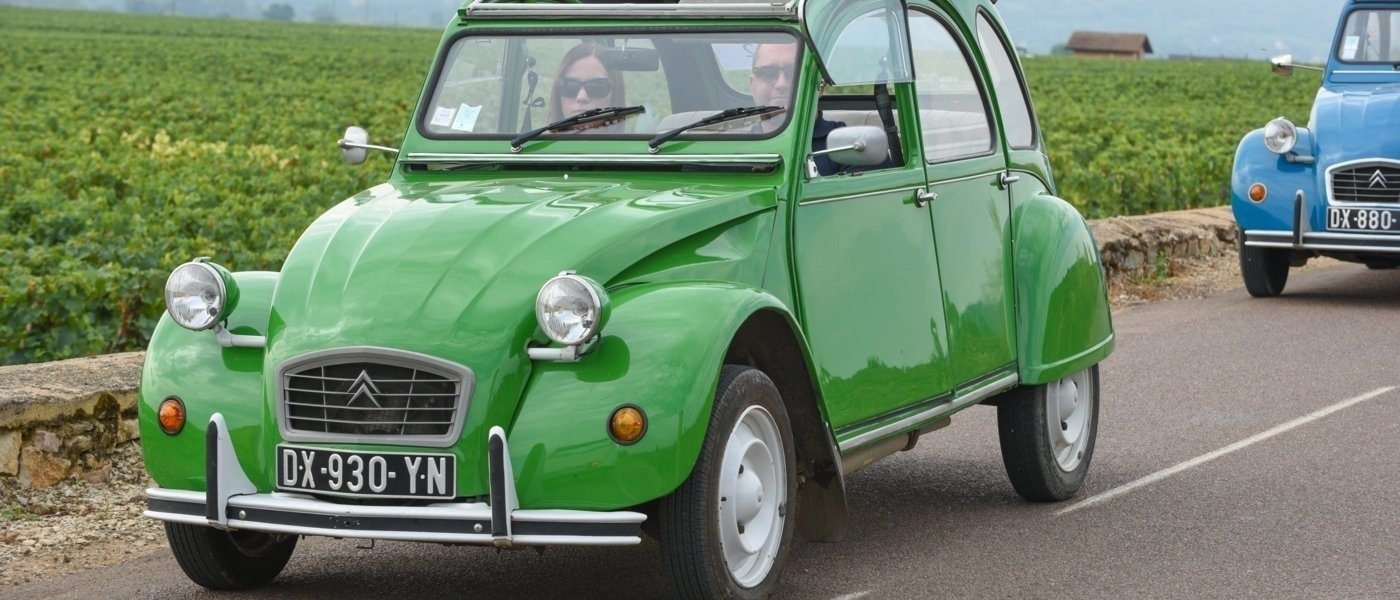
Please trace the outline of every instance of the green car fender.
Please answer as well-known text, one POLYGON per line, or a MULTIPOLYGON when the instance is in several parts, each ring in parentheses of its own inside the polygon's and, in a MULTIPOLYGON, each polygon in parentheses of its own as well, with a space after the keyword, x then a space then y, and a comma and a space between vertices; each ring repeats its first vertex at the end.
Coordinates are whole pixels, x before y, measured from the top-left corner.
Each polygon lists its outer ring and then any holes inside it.
MULTIPOLYGON (((165 488, 201 491, 205 489, 205 429, 213 413, 223 413, 240 462, 246 466, 263 465, 271 454, 262 448, 266 423, 263 375, 263 348, 222 347, 212 331, 194 331, 181 327, 165 313, 154 330, 143 365, 138 406, 141 444, 148 470, 156 483, 165 488), (161 431, 156 416, 161 401, 172 396, 180 398, 186 409, 186 425, 173 436, 161 431), (245 401, 231 403, 228 398, 241 398, 245 401)), ((240 272, 232 274, 240 294, 237 308, 228 315, 227 328, 234 334, 265 335, 273 292, 280 275, 274 272, 240 272)), ((253 480, 261 488, 271 489, 272 481, 253 480)), ((253 473, 266 473, 268 469, 256 468, 253 473)))
POLYGON ((1048 383, 1101 362, 1113 349, 1114 339, 1106 288, 1099 251, 1087 223, 1072 205, 1043 191, 1029 196, 1016 204, 1013 216, 1017 305, 1017 321, 1020 379, 1023 384, 1048 383))
POLYGON ((527 508, 556 508, 610 510, 639 505, 670 493, 687 479, 697 459, 706 433, 719 374, 734 337, 753 315, 772 310, 791 322, 790 312, 777 298, 762 290, 730 283, 666 282, 623 288, 612 295, 613 311, 596 348, 576 363, 539 362, 534 370, 508 437, 520 506, 527 508), (611 413, 626 404, 641 408, 648 418, 644 436, 627 446, 612 440, 608 428, 611 413))

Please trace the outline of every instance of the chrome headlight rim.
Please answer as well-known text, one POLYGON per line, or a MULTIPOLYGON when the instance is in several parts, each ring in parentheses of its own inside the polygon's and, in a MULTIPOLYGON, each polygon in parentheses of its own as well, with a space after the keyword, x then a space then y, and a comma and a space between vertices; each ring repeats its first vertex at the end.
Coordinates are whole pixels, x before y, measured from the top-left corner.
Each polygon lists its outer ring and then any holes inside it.
POLYGON ((198 259, 182 264, 173 269, 167 280, 164 291, 167 313, 179 326, 195 331, 201 331, 213 329, 226 320, 232 309, 232 300, 227 272, 206 259, 198 259), (217 301, 210 304, 215 308, 208 323, 189 323, 185 321, 173 310, 172 282, 178 273, 187 268, 194 268, 206 272, 212 279, 218 290, 217 301))
POLYGON ((1299 138, 1299 131, 1296 125, 1283 116, 1269 122, 1264 129, 1264 142, 1267 148, 1272 152, 1279 155, 1287 154, 1296 148, 1299 138))
POLYGON ((596 281, 572 271, 565 271, 545 282, 536 296, 535 309, 537 323, 546 336, 553 342, 566 346, 581 346, 596 338, 600 333, 607 320, 610 302, 605 290, 596 281), (560 334, 549 327, 545 304, 546 296, 553 286, 562 281, 571 281, 582 287, 587 293, 586 299, 592 319, 584 319, 582 334, 575 339, 560 334))

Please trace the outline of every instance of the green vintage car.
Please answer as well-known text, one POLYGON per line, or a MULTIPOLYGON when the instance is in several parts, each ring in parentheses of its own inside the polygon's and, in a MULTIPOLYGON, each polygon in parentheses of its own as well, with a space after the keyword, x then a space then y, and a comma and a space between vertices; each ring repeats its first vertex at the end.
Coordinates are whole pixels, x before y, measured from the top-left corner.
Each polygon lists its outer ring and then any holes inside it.
POLYGON ((796 0, 788 2, 570 3, 483 1, 463 5, 446 31, 400 149, 376 147, 354 127, 338 143, 351 163, 391 155, 387 181, 334 206, 307 228, 278 272, 232 272, 204 258, 177 267, 165 287, 168 312, 152 336, 141 385, 141 434, 152 487, 146 515, 163 521, 174 555, 191 580, 208 588, 243 588, 268 583, 284 568, 300 535, 522 547, 639 544, 643 532, 657 539, 675 596, 755 598, 773 593, 795 532, 816 541, 839 541, 848 531, 845 475, 904 449, 976 403, 997 406, 1004 462, 1015 490, 1032 501, 1063 500, 1079 490, 1093 454, 1100 391, 1097 366, 1115 345, 1102 272, 1091 231, 1073 207, 1059 198, 1013 47, 990 0, 796 0))

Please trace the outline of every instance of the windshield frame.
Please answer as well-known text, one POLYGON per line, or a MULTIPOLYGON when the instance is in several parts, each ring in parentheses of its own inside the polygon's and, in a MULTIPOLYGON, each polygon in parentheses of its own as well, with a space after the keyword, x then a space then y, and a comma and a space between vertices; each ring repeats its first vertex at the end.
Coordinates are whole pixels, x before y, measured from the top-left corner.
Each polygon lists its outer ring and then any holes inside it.
MULTIPOLYGON (((705 142, 729 142, 767 140, 783 135, 795 119, 801 89, 807 49, 805 38, 797 28, 780 24, 760 25, 744 25, 725 23, 714 26, 639 26, 635 25, 572 27, 502 27, 496 24, 485 27, 466 27, 448 37, 439 46, 431 72, 413 115, 413 129, 424 140, 437 142, 450 141, 511 141, 519 132, 448 134, 427 130, 429 114, 448 65, 448 59, 454 48, 466 37, 638 37, 671 34, 720 34, 775 33, 791 36, 797 47, 797 56, 794 65, 792 92, 786 118, 780 127, 771 132, 753 133, 684 133, 674 141, 705 142)), ((571 141, 642 141, 641 150, 646 151, 645 143, 657 133, 594 133, 578 132, 565 135, 549 133, 536 139, 540 141, 560 142, 571 141)), ((716 60, 712 74, 718 82, 734 91, 724 80, 716 60)), ((731 107, 720 107, 717 112, 731 107)))

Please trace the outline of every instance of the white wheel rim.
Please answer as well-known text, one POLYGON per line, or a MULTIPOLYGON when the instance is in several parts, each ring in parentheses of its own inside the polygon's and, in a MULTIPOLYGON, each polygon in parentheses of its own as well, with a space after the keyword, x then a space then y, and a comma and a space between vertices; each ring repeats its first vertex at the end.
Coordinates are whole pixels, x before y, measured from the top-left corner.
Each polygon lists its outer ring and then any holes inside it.
POLYGON ((1086 369, 1048 385, 1046 415, 1051 451, 1059 468, 1067 472, 1075 471, 1082 462, 1090 438, 1089 429, 1094 400, 1090 372, 1086 369))
POLYGON ((726 564, 734 580, 742 587, 751 588, 762 582, 772 568, 780 546, 785 525, 786 507, 782 506, 787 496, 787 479, 784 448, 775 420, 767 410, 760 406, 751 406, 745 410, 726 440, 717 489, 719 538, 726 564))

